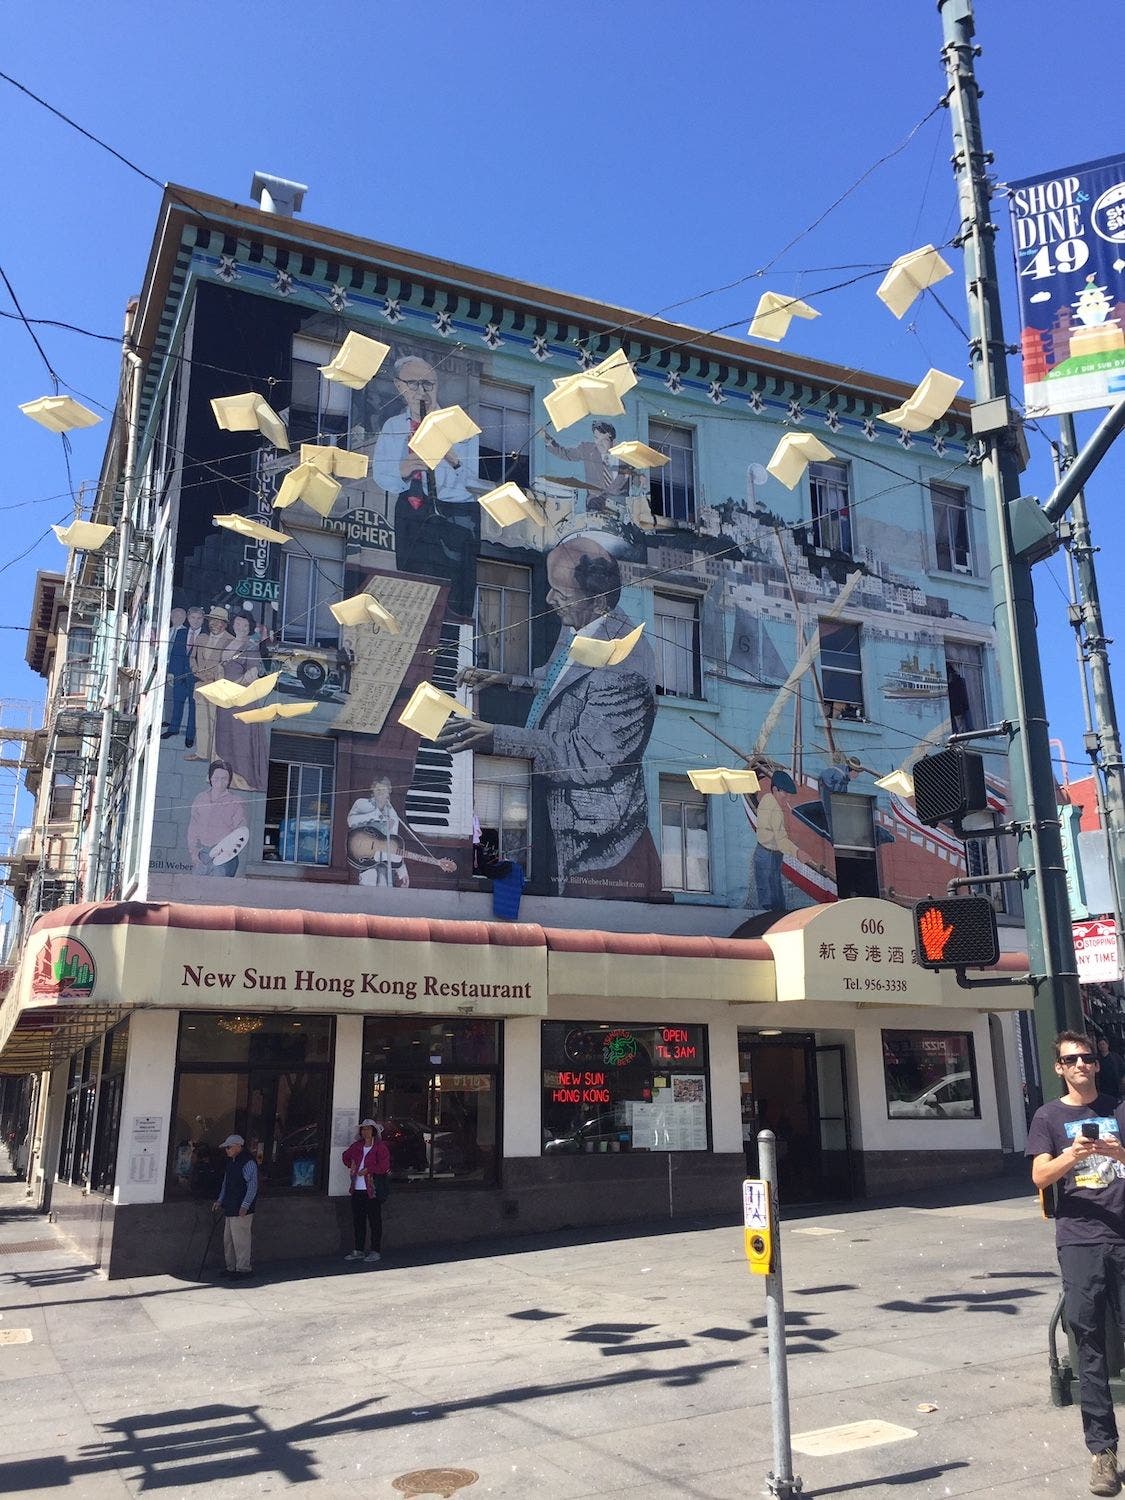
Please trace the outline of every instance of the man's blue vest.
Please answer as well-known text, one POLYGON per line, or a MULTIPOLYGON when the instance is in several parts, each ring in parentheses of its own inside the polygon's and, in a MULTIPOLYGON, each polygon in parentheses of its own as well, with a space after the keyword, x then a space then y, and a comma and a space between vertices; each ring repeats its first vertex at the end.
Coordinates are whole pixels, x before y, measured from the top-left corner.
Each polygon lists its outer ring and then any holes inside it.
MULTIPOLYGON (((243 1175, 243 1168, 252 1158, 249 1152, 244 1148, 232 1159, 227 1158, 220 1200, 224 1216, 234 1217, 238 1215, 247 1191, 248 1185, 243 1175)), ((253 1212, 256 1205, 256 1199, 249 1205, 248 1212, 253 1212)))

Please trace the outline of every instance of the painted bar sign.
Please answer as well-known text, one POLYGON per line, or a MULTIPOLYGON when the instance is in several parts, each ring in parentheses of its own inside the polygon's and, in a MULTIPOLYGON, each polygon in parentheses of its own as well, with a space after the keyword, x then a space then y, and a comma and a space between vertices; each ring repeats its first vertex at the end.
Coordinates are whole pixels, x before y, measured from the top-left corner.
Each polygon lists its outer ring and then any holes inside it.
POLYGON ((1111 917, 1073 923, 1073 936, 1080 983, 1114 982, 1122 977, 1119 962, 1115 920, 1111 917))
POLYGON ((1125 392, 1125 156, 1116 156, 1009 184, 1010 204, 1020 306, 1025 405, 1029 416, 1067 413, 1110 405, 1125 392))

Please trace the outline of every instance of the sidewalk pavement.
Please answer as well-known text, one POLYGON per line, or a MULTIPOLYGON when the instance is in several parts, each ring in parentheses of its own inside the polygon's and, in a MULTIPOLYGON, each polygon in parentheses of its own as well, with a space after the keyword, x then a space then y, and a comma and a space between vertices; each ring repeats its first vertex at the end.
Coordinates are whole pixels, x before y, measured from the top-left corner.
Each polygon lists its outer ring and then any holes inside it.
MULTIPOLYGON (((233 1284, 162 1277, 106 1282, 51 1225, 24 1209, 23 1184, 5 1180, 0 1195, 0 1492, 28 1496, 207 1496, 209 1500, 290 1492, 378 1500, 442 1493, 435 1480, 403 1478, 422 1469, 459 1469, 477 1476, 455 1491, 458 1500, 603 1497, 716 1500, 762 1494, 772 1458, 763 1281, 747 1273, 739 1224, 647 1225, 626 1235, 551 1235, 423 1257, 395 1257, 392 1198, 382 1265, 290 1264, 233 1284)), ((993 1500, 1087 1494, 1079 1411, 1049 1405, 1046 1338, 1059 1287, 1051 1234, 1022 1178, 971 1191, 792 1217, 783 1228, 793 1432, 877 1419, 909 1430, 905 1439, 828 1457, 794 1456, 807 1495, 885 1497, 989 1496, 993 1500)))

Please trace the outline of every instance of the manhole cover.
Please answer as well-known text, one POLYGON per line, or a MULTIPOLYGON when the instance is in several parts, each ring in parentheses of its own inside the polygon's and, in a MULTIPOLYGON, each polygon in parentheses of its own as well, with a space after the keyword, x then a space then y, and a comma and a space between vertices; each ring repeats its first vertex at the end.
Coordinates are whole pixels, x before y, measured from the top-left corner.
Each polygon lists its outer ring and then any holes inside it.
POLYGON ((392 1488, 408 1496, 440 1495, 448 1500, 459 1490, 476 1482, 480 1476, 475 1471, 455 1468, 432 1468, 409 1472, 392 1480, 392 1488))
POLYGON ((56 1241, 52 1239, 43 1239, 18 1242, 0 1243, 0 1255, 7 1255, 58 1250, 63 1247, 56 1241))

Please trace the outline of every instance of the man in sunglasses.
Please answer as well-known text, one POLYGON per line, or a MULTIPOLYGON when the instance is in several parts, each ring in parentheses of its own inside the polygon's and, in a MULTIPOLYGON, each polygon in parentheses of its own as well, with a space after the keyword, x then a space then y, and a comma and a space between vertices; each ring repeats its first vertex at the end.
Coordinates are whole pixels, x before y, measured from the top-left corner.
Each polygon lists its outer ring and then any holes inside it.
POLYGON ((1055 1071, 1067 1089, 1061 1098, 1049 1100, 1036 1113, 1030 1125, 1025 1152, 1032 1160, 1032 1180, 1038 1189, 1056 1189, 1056 1243, 1063 1284, 1066 1320, 1077 1346, 1080 1401, 1086 1445, 1093 1456, 1089 1488, 1093 1495, 1114 1496, 1122 1489, 1117 1463, 1118 1432, 1108 1378, 1105 1339, 1107 1304, 1125 1322, 1125 1149, 1122 1145, 1125 1107, 1115 1096, 1099 1090, 1097 1051, 1091 1037, 1065 1029, 1055 1040, 1055 1071))

